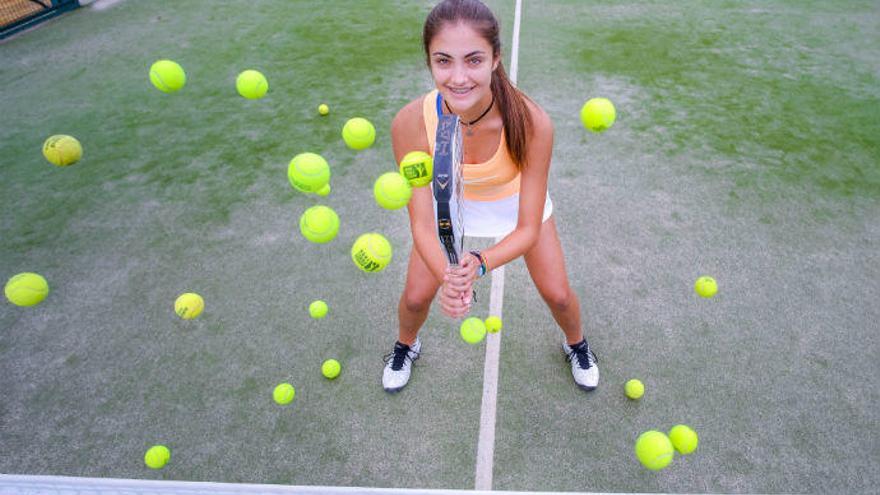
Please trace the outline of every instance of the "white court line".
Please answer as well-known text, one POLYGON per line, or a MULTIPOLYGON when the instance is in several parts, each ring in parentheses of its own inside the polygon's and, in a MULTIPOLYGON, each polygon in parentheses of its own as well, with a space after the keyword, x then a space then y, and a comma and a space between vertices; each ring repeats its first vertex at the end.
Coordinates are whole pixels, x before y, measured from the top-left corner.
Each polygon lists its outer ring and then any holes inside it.
POLYGON ((517 82, 518 64, 518 54, 519 38, 521 19, 521 0, 516 0, 514 24, 513 29, 511 53, 511 57, 509 77, 515 86, 517 82))
MULTIPOLYGON (((563 495, 550 492, 528 492, 516 491, 500 492, 436 489, 399 489, 356 487, 249 484, 125 479, 52 476, 8 475, 0 473, 0 495, 138 495, 394 495, 563 495)), ((567 491, 564 495, 577 495, 567 491)), ((583 495, 609 495, 596 493, 583 495)))
MULTIPOLYGON (((497 392, 501 333, 487 335, 484 368, 482 401, 476 463, 475 490, 492 490, 497 402, 497 392)), ((492 283, 490 295, 489 311, 490 315, 502 318, 502 313, 505 271, 503 266, 492 271, 492 283)), ((512 83, 516 86, 518 66, 518 51, 521 16, 521 0, 516 0, 509 77, 512 83)), ((494 239, 496 243, 500 242, 502 237, 494 239)))
MULTIPOLYGON (((501 332, 486 335, 486 352, 484 364, 483 389, 479 436, 477 450, 475 486, 475 490, 492 490, 497 393, 501 332)), ((504 285, 504 266, 492 271, 492 285, 490 295, 490 315, 501 317, 502 312, 504 285)), ((497 242, 502 239, 498 237, 497 242)))

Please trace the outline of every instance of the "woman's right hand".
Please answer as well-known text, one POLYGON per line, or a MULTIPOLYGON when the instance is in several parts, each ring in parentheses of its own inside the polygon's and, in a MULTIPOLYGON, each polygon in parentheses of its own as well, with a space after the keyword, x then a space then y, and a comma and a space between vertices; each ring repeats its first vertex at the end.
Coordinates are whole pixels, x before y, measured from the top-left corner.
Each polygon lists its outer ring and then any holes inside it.
POLYGON ((472 289, 468 289, 466 292, 461 290, 455 286, 456 278, 449 279, 448 274, 440 289, 440 298, 441 308, 446 315, 453 318, 461 318, 467 315, 471 307, 472 299, 472 289))

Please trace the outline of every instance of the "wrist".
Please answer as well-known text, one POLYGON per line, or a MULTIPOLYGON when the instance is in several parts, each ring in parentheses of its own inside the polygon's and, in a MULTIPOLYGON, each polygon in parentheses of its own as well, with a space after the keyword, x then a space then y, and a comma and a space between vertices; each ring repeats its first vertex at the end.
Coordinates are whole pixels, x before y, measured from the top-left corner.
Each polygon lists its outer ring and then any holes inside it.
POLYGON ((487 263, 486 263, 484 255, 478 250, 473 250, 475 251, 470 251, 471 256, 472 255, 479 261, 480 265, 477 272, 478 278, 482 278, 484 276, 489 272, 489 268, 487 263))

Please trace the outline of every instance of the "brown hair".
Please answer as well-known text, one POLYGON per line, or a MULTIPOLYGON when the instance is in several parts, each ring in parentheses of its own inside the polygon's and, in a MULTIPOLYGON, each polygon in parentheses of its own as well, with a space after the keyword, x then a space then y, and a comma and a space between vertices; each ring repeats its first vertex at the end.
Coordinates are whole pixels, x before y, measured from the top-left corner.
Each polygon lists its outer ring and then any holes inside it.
MULTIPOLYGON (((428 65, 430 66, 429 44, 438 31, 446 24, 466 23, 481 35, 493 48, 493 57, 499 57, 501 52, 500 31, 498 22, 491 10, 479 0, 444 0, 433 8, 425 22, 423 32, 423 43, 428 65)), ((507 146, 513 160, 521 170, 526 163, 528 134, 532 126, 531 116, 526 103, 526 96, 513 85, 507 76, 503 65, 500 61, 492 76, 491 91, 500 109, 507 146)))

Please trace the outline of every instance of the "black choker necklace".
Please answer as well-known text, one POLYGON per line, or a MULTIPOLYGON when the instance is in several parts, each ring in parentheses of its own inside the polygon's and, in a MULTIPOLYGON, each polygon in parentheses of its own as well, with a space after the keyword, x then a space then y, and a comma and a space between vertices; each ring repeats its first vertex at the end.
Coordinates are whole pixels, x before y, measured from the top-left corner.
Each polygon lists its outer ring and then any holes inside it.
MULTIPOLYGON (((484 112, 478 117, 472 121, 468 122, 461 121, 461 124, 466 127, 466 135, 471 136, 473 135, 473 131, 472 126, 478 122, 484 117, 485 117, 494 105, 494 94, 492 94, 492 98, 490 104, 484 112)), ((446 108, 449 113, 453 113, 447 102, 444 99, 444 104, 446 108)))

